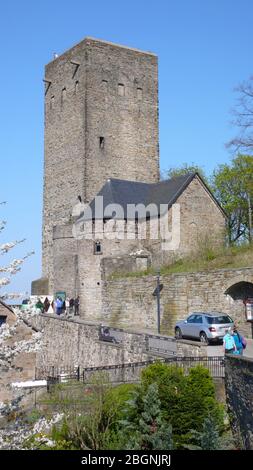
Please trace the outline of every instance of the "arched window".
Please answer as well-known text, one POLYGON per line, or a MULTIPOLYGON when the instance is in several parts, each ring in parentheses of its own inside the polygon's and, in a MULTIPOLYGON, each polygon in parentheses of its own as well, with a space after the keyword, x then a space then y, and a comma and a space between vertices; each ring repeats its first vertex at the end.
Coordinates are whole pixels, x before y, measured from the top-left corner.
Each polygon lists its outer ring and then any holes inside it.
POLYGON ((137 98, 138 100, 142 100, 143 95, 143 91, 142 88, 138 87, 137 90, 137 98))
POLYGON ((104 92, 106 92, 108 89, 108 81, 104 79, 103 79, 101 83, 101 87, 104 92))
POLYGON ((118 95, 121 96, 125 96, 125 88, 124 84, 120 83, 118 83, 118 95))

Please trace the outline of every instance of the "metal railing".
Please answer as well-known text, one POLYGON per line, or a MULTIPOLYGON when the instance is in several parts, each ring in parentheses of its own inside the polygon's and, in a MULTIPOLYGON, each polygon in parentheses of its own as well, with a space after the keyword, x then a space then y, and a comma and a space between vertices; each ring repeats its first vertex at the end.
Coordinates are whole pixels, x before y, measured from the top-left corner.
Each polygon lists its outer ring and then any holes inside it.
MULTIPOLYGON (((87 384, 92 382, 94 374, 106 372, 107 379, 112 383, 132 383, 140 381, 141 371, 150 364, 158 362, 155 360, 149 360, 147 361, 143 361, 131 363, 127 363, 116 365, 111 365, 95 367, 88 367, 84 368, 80 366, 76 367, 48 367, 36 370, 36 378, 39 379, 46 378, 49 384, 52 384, 66 382, 73 380, 82 382, 87 384)), ((214 378, 224 378, 225 374, 224 367, 224 358, 221 356, 215 356, 211 357, 173 357, 159 358, 159 362, 164 363, 182 368, 185 372, 187 374, 191 368, 200 365, 208 369, 210 374, 214 378)))

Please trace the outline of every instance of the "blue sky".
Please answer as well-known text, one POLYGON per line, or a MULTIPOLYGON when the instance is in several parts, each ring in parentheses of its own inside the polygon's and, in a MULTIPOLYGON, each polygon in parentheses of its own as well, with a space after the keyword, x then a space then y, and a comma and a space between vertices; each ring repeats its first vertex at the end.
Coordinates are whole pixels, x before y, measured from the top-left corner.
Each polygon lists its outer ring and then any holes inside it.
MULTIPOLYGON (((41 234, 43 155, 43 80, 44 65, 53 59, 53 52, 62 53, 86 36, 90 36, 153 52, 159 56, 160 147, 161 170, 186 162, 200 164, 209 175, 218 164, 228 161, 230 157, 224 145, 236 132, 230 124, 230 110, 235 103, 236 96, 233 90, 236 85, 253 74, 252 47, 253 4, 252 0, 132 0, 125 2, 97 0, 93 2, 82 0, 36 0, 10 0, 1 4, 0 21, 1 61, 0 88, 0 121, 1 131, 0 150, 2 174, 0 192, 0 201, 6 200, 9 204, 0 207, 0 219, 8 220, 8 226, 1 236, 0 243, 26 237, 26 243, 13 250, 9 259, 21 256, 34 248, 37 254, 28 260, 21 273, 14 277, 9 291, 30 291, 30 281, 41 276, 41 234)), ((9 261, 7 255, 0 260, 2 265, 9 261)))

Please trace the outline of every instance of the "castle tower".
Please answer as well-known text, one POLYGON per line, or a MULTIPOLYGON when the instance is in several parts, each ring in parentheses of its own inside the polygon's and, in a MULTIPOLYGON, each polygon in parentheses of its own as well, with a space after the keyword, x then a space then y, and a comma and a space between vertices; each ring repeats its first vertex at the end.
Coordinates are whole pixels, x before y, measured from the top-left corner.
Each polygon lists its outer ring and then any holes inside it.
POLYGON ((80 195, 83 202, 90 202, 108 178, 117 178, 151 183, 159 180, 158 108, 158 76, 157 55, 90 38, 87 38, 49 63, 45 69, 45 145, 44 170, 43 243, 43 276, 49 279, 49 293, 52 293, 53 279, 52 255, 53 239, 53 226, 65 224, 69 221, 72 208, 80 195))

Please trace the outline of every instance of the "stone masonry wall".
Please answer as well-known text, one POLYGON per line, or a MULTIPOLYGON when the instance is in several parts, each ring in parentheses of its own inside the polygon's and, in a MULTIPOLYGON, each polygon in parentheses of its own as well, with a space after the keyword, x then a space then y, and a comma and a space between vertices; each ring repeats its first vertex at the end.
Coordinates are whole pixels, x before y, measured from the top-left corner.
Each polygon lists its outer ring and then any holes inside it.
POLYGON ((35 376, 36 358, 36 351, 39 347, 40 335, 35 332, 23 322, 19 319, 16 319, 16 323, 10 327, 7 325, 7 330, 1 328, 0 335, 0 402, 10 401, 23 395, 23 390, 12 388, 11 383, 29 380, 34 380, 35 376))
POLYGON ((118 339, 119 343, 117 344, 99 341, 99 324, 85 322, 82 320, 76 320, 71 321, 64 318, 52 315, 45 314, 36 316, 31 318, 30 323, 39 330, 42 331, 42 347, 37 353, 36 361, 38 370, 43 371, 43 369, 53 366, 58 367, 74 366, 89 367, 95 367, 131 363, 160 357, 165 357, 177 355, 181 357, 184 356, 207 356, 206 346, 188 341, 177 341, 173 338, 150 335, 140 332, 134 332, 111 328, 111 335, 118 339))
POLYGON ((33 317, 32 322, 33 326, 43 331, 43 342, 41 350, 37 355, 37 367, 40 369, 51 366, 72 366, 79 365, 86 367, 120 364, 130 362, 136 362, 142 360, 147 360, 149 356, 145 352, 145 335, 137 335, 125 334, 123 345, 100 342, 98 336, 99 325, 88 324, 77 320, 73 322, 60 318, 48 315, 39 316, 33 317))
POLYGON ((54 293, 58 291, 65 291, 69 297, 76 298, 79 290, 78 265, 78 249, 77 240, 72 235, 72 224, 54 227, 53 232, 54 245, 53 256, 53 271, 54 275, 53 284, 54 293))
POLYGON ((253 360, 239 356, 230 356, 225 357, 225 385, 228 408, 231 414, 231 424, 234 431, 235 435, 239 437, 242 443, 243 449, 249 450, 253 450, 253 360))
MULTIPOLYGON (((245 321, 243 301, 234 301, 230 296, 225 294, 226 290, 231 286, 242 281, 253 283, 253 268, 241 268, 243 269, 220 270, 205 272, 174 274, 161 276, 160 282, 164 285, 161 294, 161 326, 163 334, 174 335, 174 326, 177 320, 184 319, 191 311, 222 311, 231 315, 236 321, 241 332, 246 336, 251 336, 250 324, 245 321)), ((156 286, 156 276, 144 276, 133 278, 124 278, 112 280, 108 280, 103 283, 103 304, 101 320, 109 324, 140 329, 148 331, 156 331, 157 325, 157 299, 152 295, 156 286)))
POLYGON ((150 182, 157 182, 159 177, 158 118, 158 82, 157 57, 153 54, 97 40, 87 38, 48 64, 45 70, 45 143, 44 176, 43 243, 43 275, 49 277, 49 289, 52 294, 52 267, 52 226, 67 223, 72 208, 80 195, 85 202, 90 202, 109 177, 150 182))

